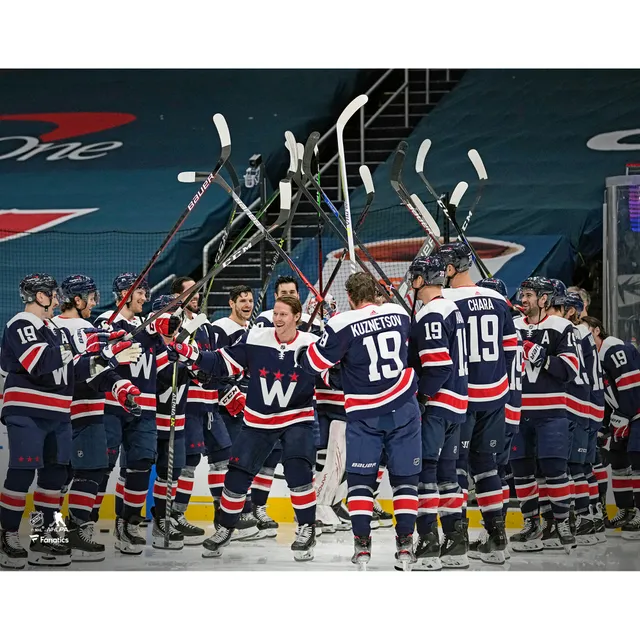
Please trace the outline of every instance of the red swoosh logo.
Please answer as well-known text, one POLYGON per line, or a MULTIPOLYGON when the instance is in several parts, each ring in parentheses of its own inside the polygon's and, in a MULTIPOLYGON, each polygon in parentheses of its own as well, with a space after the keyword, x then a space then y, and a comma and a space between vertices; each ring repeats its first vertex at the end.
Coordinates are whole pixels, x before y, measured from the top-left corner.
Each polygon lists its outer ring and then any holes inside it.
POLYGON ((39 139, 44 142, 68 139, 117 127, 130 123, 136 119, 134 115, 125 113, 109 112, 78 112, 74 113, 56 113, 22 114, 0 115, 0 120, 27 121, 34 121, 52 123, 57 126, 53 130, 40 136, 39 139))
POLYGON ((97 211, 97 208, 85 208, 87 209, 41 210, 24 210, 18 209, 4 210, 0 209, 0 243, 5 241, 14 239, 53 227, 76 217, 88 214, 97 211))

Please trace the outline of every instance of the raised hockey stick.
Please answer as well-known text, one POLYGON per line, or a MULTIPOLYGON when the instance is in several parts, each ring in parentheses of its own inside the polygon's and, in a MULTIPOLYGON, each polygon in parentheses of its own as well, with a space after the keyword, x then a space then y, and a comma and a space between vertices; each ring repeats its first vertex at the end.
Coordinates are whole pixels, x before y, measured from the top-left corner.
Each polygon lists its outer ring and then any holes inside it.
POLYGON ((111 325, 132 294, 139 286, 159 257, 174 237, 190 213, 202 197, 230 156, 231 150, 231 141, 229 129, 223 114, 216 113, 213 118, 220 140, 221 148, 221 154, 213 170, 207 177, 199 189, 159 247, 119 303, 116 309, 106 321, 111 325))
POLYGON ((300 278, 316 299, 318 304, 323 304, 324 300, 320 293, 308 279, 287 253, 280 247, 278 242, 249 209, 242 200, 238 197, 224 180, 218 175, 214 180, 217 184, 230 193, 239 206, 251 220, 258 230, 281 257, 288 263, 290 267, 300 278))
MULTIPOLYGON (((362 244, 352 229, 351 238, 368 260, 379 276, 389 288, 388 291, 378 283, 382 295, 389 300, 391 294, 408 311, 410 311, 404 300, 400 297, 392 283, 363 243, 362 244)), ((340 228, 331 217, 327 215, 317 203, 304 184, 304 180, 300 180, 298 183, 301 190, 316 210, 330 225, 341 239, 345 242, 345 237, 340 228)), ((303 171, 308 177, 311 170, 310 166, 314 148, 320 135, 314 131, 307 141, 303 162, 303 171)), ((321 196, 323 200, 329 207, 344 229, 348 230, 337 209, 321 188, 311 179, 311 183, 321 196)), ((354 257, 358 264, 366 271, 370 271, 356 253, 354 257)), ((290 133, 286 131, 285 136, 290 133)))
POLYGON ((351 117, 368 102, 368 96, 363 94, 355 98, 343 111, 338 119, 336 127, 336 133, 338 146, 339 166, 344 198, 344 204, 348 246, 352 273, 355 273, 356 269, 355 251, 352 224, 346 161, 344 145, 344 130, 351 117))
POLYGON ((467 154, 475 169, 479 179, 480 183, 473 203, 462 226, 462 230, 466 231, 469 223, 481 199, 488 177, 484 164, 477 150, 471 149, 467 154))
MULTIPOLYGON (((254 305, 251 317, 248 323, 248 327, 251 328, 259 314, 264 299, 280 257, 278 253, 275 253, 267 275, 264 281, 262 288, 254 305)), ((298 155, 297 143, 292 150, 288 141, 284 144, 288 148, 290 156, 290 164, 286 179, 290 179, 295 175, 300 173, 301 169, 301 160, 298 155)), ((287 235, 290 229, 298 206, 301 199, 301 194, 299 191, 295 197, 291 209, 291 213, 283 229, 279 242, 280 247, 283 247, 287 235)))
MULTIPOLYGON (((208 283, 209 279, 215 276, 262 240, 264 234, 257 232, 242 245, 236 248, 237 241, 220 263, 214 264, 202 278, 188 289, 177 296, 163 308, 150 315, 130 333, 128 339, 136 336, 161 315, 173 311, 178 307, 184 308, 198 291, 208 283)), ((277 220, 268 228, 271 233, 285 223, 290 214, 291 200, 291 184, 286 181, 281 181, 279 190, 281 202, 280 214, 277 220)), ((254 228, 252 223, 249 228, 254 228)))
POLYGON ((465 182, 460 182, 455 188, 449 207, 444 204, 427 178, 424 173, 424 165, 427 154, 431 146, 431 139, 425 139, 420 146, 416 159, 415 171, 423 182, 443 213, 452 224, 458 233, 458 239, 464 242, 472 253, 480 271, 484 277, 492 277, 488 269, 468 240, 464 232, 456 220, 457 203, 460 201, 461 197, 456 197, 456 192, 463 184, 465 193, 469 185, 465 182))
POLYGON ((171 402, 170 413, 170 429, 168 447, 168 454, 165 505, 164 532, 164 547, 168 550, 170 543, 171 521, 170 516, 173 499, 173 471, 174 463, 175 433, 177 406, 177 380, 178 362, 174 362, 172 370, 171 402))

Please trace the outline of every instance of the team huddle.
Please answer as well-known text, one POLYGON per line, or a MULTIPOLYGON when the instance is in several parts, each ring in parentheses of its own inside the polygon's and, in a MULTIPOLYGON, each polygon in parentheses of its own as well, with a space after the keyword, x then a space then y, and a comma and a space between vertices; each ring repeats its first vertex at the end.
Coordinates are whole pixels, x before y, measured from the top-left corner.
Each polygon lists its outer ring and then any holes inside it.
POLYGON ((634 346, 607 335, 601 321, 586 314, 584 300, 557 280, 533 276, 522 282, 515 306, 509 301, 504 283, 494 277, 475 283, 468 272, 474 260, 468 245, 455 241, 413 261, 409 270, 414 310, 379 299, 379 284, 369 273, 354 272, 345 283, 350 309, 338 311, 325 303, 310 315, 303 312, 295 279, 281 276, 275 284, 275 305, 252 322, 253 292, 242 285, 229 291, 230 316, 211 323, 199 310, 199 296, 195 294, 178 314, 165 310, 195 284, 187 276, 173 280, 171 294, 152 300, 152 321, 141 316, 150 293, 145 281, 128 272, 116 277, 112 288, 119 309, 89 321, 100 297, 95 282, 86 275, 71 276, 58 284, 49 274, 28 275, 19 285, 25 308, 6 324, 0 349, 0 371, 5 382, 0 416, 9 438, 9 466, 0 495, 0 567, 18 569, 26 565, 67 566, 72 561, 103 561, 106 547, 94 539, 102 501, 117 463, 115 549, 125 555, 141 555, 147 543, 139 528, 154 463, 152 546, 177 551, 185 545, 202 545, 203 558, 220 557, 229 543, 277 536, 278 526, 265 509, 277 464, 282 464, 297 524, 292 550, 295 561, 313 560, 317 535, 353 530, 353 563, 364 568, 372 556, 372 528, 393 526, 393 517, 376 500, 385 471, 392 489, 396 536, 395 567, 400 570, 466 569, 472 560, 504 565, 511 551, 526 553, 604 543, 606 530, 621 529, 623 539, 640 539, 640 355, 634 346), (185 518, 201 458, 207 457, 208 481, 215 514, 212 536, 185 518), (27 551, 18 534, 29 490, 37 475, 33 501, 44 536, 33 536, 27 551), (484 529, 477 540, 468 541, 467 500, 471 479, 484 529), (512 489, 516 493, 525 525, 508 539, 504 523, 512 489), (608 478, 604 462, 610 462, 618 514, 609 521, 605 512, 608 478), (69 505, 64 538, 53 526, 66 495, 69 505))

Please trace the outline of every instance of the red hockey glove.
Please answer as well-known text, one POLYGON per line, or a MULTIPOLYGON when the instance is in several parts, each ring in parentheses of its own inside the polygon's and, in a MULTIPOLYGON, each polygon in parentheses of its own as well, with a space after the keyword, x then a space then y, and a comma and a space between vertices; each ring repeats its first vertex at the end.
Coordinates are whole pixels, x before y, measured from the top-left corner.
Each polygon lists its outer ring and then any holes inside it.
POLYGON ((89 353, 99 353, 105 348, 110 341, 117 340, 124 336, 126 332, 125 330, 111 331, 104 331, 97 329, 84 329, 84 331, 87 336, 86 345, 87 343, 86 351, 89 353))
POLYGON ((546 359, 546 348, 543 347, 528 340, 524 340, 523 345, 524 359, 530 362, 531 365, 535 367, 543 365, 546 359))
POLYGON ((200 352, 196 344, 191 345, 186 343, 179 343, 173 342, 167 346, 167 353, 169 361, 174 362, 179 360, 188 364, 191 365, 197 364, 200 358, 200 352))
POLYGON ((141 407, 136 403, 135 398, 141 395, 140 390, 128 380, 121 379, 117 381, 113 386, 112 393, 120 405, 128 412, 135 416, 140 416, 142 412, 141 407))
POLYGON ((246 404, 246 396, 241 392, 237 386, 233 386, 219 401, 220 404, 226 408, 230 415, 234 417, 241 413, 244 409, 246 404))
POLYGON ((613 413, 610 419, 610 427, 612 431, 613 438, 616 442, 628 437, 629 435, 629 419, 623 416, 618 415, 613 413))
POLYGON ((155 328, 158 333, 166 337, 172 337, 180 327, 181 323, 181 318, 167 313, 168 314, 162 314, 155 322, 155 328))

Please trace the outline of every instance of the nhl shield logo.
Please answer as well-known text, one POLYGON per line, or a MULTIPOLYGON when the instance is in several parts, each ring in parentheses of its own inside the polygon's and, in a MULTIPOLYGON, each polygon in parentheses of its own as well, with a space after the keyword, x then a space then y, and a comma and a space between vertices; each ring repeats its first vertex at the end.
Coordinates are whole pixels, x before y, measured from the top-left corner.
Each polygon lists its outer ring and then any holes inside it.
POLYGON ((37 511, 35 512, 31 512, 29 516, 29 520, 30 526, 34 529, 41 529, 44 525, 44 513, 37 511))

